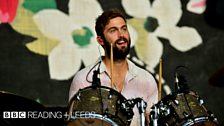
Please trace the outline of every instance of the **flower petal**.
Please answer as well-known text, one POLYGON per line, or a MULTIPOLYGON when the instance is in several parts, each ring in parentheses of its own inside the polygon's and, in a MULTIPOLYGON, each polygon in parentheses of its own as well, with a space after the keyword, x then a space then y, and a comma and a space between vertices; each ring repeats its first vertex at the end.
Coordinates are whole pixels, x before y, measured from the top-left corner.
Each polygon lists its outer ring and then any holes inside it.
POLYGON ((180 0, 157 0, 153 3, 153 7, 150 13, 152 16, 157 18, 159 22, 160 25, 163 26, 161 25, 167 26, 165 25, 171 26, 176 25, 179 21, 182 15, 181 3, 180 0))
POLYGON ((139 58, 140 59, 146 63, 147 65, 147 69, 153 73, 154 73, 154 69, 158 64, 163 52, 163 47, 161 43, 157 38, 155 34, 151 33, 149 33, 147 37, 147 40, 140 43, 141 42, 136 42, 135 49, 137 54, 139 58))
POLYGON ((193 28, 187 27, 174 27, 167 30, 167 31, 163 29, 162 31, 160 27, 157 31, 157 32, 159 35, 170 40, 171 45, 177 49, 178 50, 183 52, 192 49, 192 48, 197 46, 202 43, 202 39, 198 32, 193 28), (171 31, 173 32, 170 32, 171 31))
POLYGON ((58 41, 55 39, 48 38, 48 37, 42 34, 36 25, 33 20, 33 13, 32 13, 26 9, 23 8, 22 3, 24 1, 19 1, 19 5, 17 10, 17 14, 12 24, 12 26, 17 32, 37 38, 36 40, 31 43, 26 44, 26 45, 30 51, 43 55, 48 55, 53 48, 58 44, 58 41))
MULTIPOLYGON (((136 41, 138 37, 138 35, 136 31, 133 27, 131 23, 130 25, 128 22, 127 26, 128 24, 128 30, 130 34, 131 40, 131 47, 133 47, 134 46, 136 41)), ((128 21, 129 23, 129 20, 128 21)))
POLYGON ((64 42, 64 43, 59 44, 58 46, 53 49, 51 53, 50 53, 48 58, 49 64, 50 77, 53 79, 61 80, 65 80, 71 78, 79 69, 81 65, 81 59, 80 50, 73 45, 75 44, 69 44, 64 42))
POLYGON ((149 9, 151 8, 150 3, 148 0, 130 0, 132 1, 128 0, 122 0, 122 4, 124 7, 126 12, 130 14, 135 17, 139 18, 143 18, 148 16, 149 14, 149 9), (139 9, 136 9, 137 8, 139 9))
MULTIPOLYGON (((83 48, 80 50, 80 54, 85 65, 86 66, 87 66, 94 63, 100 56, 104 55, 104 51, 102 54, 101 51, 103 50, 99 50, 99 45, 100 47, 99 43, 98 45, 96 41, 91 41, 91 42, 87 47, 83 48)), ((95 39, 94 37, 93 39, 95 39)))
POLYGON ((77 24, 81 26, 83 26, 84 23, 86 27, 87 26, 92 28, 90 29, 94 29, 95 24, 95 20, 98 15, 102 13, 102 11, 101 7, 97 1, 95 0, 70 0, 69 3, 69 14, 73 21, 77 24))
POLYGON ((71 21, 68 16, 61 12, 57 10, 43 10, 36 14, 33 18, 35 22, 40 29, 42 33, 43 33, 48 36, 52 38, 57 38, 55 39, 66 41, 64 42, 69 41, 69 38, 73 29, 77 28, 79 27, 73 27, 71 26, 75 26, 71 21), (49 16, 50 15, 52 16, 49 16))
POLYGON ((162 54, 162 45, 158 39, 157 39, 155 34, 154 33, 150 33, 145 30, 144 25, 145 19, 134 18, 134 19, 129 20, 129 22, 136 31, 138 35, 137 39, 135 43, 135 50, 139 59, 145 62, 148 66, 149 71, 154 72, 154 67, 157 65, 162 54))

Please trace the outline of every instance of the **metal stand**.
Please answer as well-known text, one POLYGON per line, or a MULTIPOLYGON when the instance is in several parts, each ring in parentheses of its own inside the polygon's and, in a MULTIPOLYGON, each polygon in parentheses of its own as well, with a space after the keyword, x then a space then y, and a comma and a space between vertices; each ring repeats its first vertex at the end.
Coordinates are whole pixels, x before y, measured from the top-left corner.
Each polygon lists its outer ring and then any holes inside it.
POLYGON ((158 113, 156 105, 153 105, 151 108, 151 113, 153 114, 149 115, 152 117, 150 117, 153 121, 153 126, 158 126, 158 121, 157 123, 158 119, 158 114, 156 113, 158 113))
POLYGON ((140 116, 141 126, 145 126, 145 112, 147 111, 145 111, 147 104, 143 99, 140 99, 139 101, 138 99, 137 106, 139 110, 140 116))

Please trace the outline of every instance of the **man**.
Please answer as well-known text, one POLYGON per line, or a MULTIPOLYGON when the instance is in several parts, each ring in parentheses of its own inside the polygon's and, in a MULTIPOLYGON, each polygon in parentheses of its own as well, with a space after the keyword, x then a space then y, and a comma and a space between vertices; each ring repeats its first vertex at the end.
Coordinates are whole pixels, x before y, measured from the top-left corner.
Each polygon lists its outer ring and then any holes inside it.
MULTIPOLYGON (((95 64, 83 69, 75 74, 73 81, 70 88, 69 96, 69 100, 73 99, 72 98, 78 90, 92 85, 92 81, 93 71, 99 69, 99 74, 100 82, 102 86, 106 86, 114 89, 122 94, 126 99, 141 98, 147 102, 147 106, 146 111, 147 115, 146 117, 148 118, 150 108, 152 105, 157 103, 158 95, 157 85, 155 80, 151 74, 143 69, 139 68, 126 57, 129 53, 131 41, 125 17, 117 10, 109 10, 104 12, 97 18, 95 26, 95 30, 97 34, 97 38, 98 43, 102 46, 105 52, 105 56, 99 59, 95 64), (111 52, 113 52, 113 68, 111 72, 111 52), (114 82, 111 86, 111 73, 113 73, 113 82, 114 82), (113 51, 111 51, 111 44, 113 48, 113 51)), ((136 126, 140 125, 140 117, 138 108, 135 106, 133 110, 134 114, 132 122, 131 121, 131 126, 136 126)))

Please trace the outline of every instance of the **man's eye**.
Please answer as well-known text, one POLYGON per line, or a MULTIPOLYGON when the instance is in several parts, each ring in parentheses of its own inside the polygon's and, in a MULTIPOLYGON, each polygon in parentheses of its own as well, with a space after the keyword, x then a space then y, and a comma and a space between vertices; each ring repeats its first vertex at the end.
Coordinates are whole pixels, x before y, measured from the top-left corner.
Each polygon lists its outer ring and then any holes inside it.
POLYGON ((114 33, 115 31, 115 29, 111 29, 110 32, 110 33, 114 33))
POLYGON ((122 29, 124 30, 122 31, 127 31, 127 27, 126 27, 122 29))

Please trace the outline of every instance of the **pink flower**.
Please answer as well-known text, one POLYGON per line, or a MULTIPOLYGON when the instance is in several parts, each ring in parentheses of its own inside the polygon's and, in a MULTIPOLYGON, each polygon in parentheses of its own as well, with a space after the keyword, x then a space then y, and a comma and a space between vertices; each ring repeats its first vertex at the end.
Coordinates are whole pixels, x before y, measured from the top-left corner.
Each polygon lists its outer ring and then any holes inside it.
POLYGON ((16 12, 18 5, 18 0, 0 0, 0 22, 5 23, 11 23, 13 21, 16 14, 16 12))

